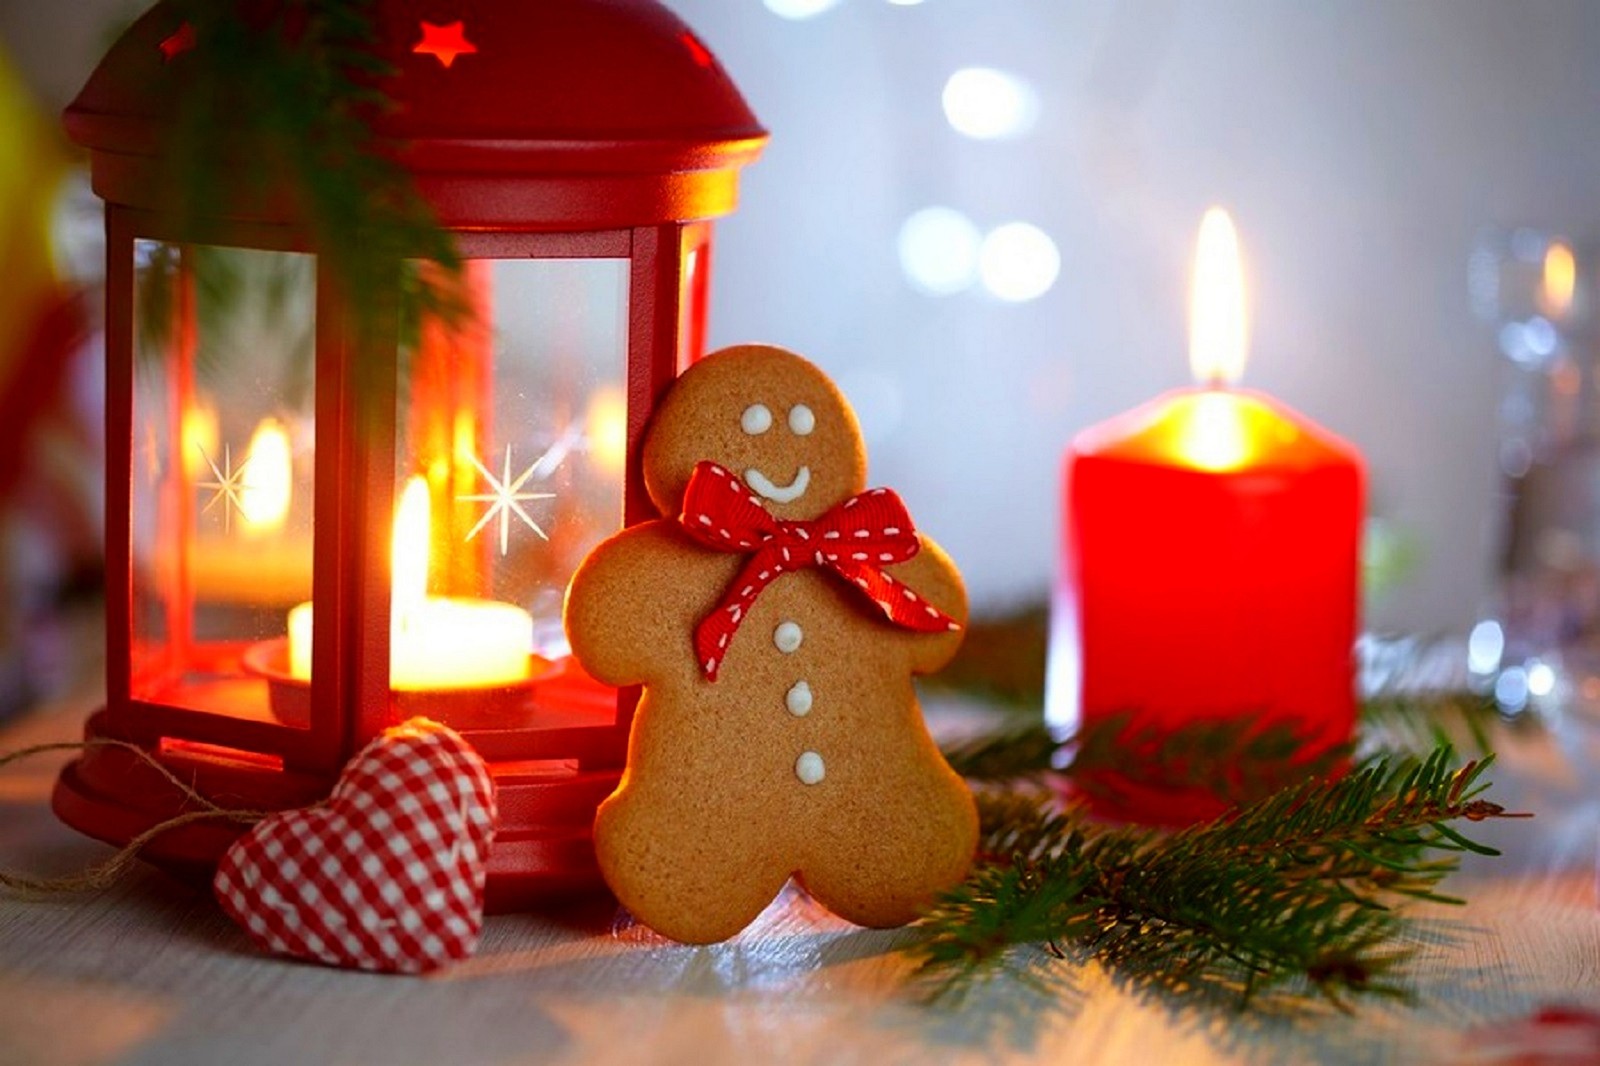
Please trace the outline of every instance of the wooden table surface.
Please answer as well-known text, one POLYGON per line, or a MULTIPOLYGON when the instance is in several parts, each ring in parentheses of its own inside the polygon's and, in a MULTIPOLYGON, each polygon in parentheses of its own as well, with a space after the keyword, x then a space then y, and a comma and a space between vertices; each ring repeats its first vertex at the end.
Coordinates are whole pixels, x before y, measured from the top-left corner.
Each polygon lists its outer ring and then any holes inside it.
MULTIPOLYGON (((633 924, 608 901, 552 913, 491 917, 477 957, 427 979, 371 976, 258 956, 206 895, 145 868, 104 894, 29 902, 0 896, 0 1064, 312 1064, 686 1062, 934 1063, 938 1062, 1207 1063, 1234 1062, 1600 1062, 1592 1028, 1519 1025, 1535 1011, 1559 1005, 1600 1010, 1600 903, 1595 889, 1600 810, 1600 724, 1572 718, 1547 733, 1501 738, 1496 797, 1538 812, 1537 820, 1479 827, 1507 856, 1472 862, 1446 886, 1471 900, 1466 908, 1421 908, 1412 1004, 1362 1003, 1351 1016, 1326 1009, 1268 1017, 1166 998, 1120 981, 1091 963, 1059 962, 1031 949, 957 1008, 925 1005, 906 985, 910 964, 896 949, 915 933, 859 930, 833 918, 790 891, 736 940, 710 948, 676 946, 633 924), (1533 1042, 1555 1057, 1525 1058, 1533 1042)), ((71 872, 108 851, 57 824, 47 807, 58 759, 42 757, 0 772, 0 868, 39 874, 71 872)), ((0 730, 0 751, 74 736, 95 694, 86 691, 0 730)))

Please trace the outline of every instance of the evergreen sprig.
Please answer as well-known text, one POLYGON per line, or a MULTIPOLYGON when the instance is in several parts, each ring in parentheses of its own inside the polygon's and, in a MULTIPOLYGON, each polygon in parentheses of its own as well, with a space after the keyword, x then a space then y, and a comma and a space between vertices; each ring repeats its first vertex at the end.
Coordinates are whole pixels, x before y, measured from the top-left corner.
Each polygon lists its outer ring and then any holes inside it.
MULTIPOLYGON (((1094 720, 1063 739, 1045 724, 1036 705, 1000 715, 997 728, 943 746, 945 758, 958 773, 974 781, 991 782, 1051 774, 1073 779, 1075 785, 1092 792, 1106 776, 1171 788, 1200 787, 1218 791, 1234 803, 1257 799, 1301 778, 1328 773, 1350 756, 1357 745, 1327 746, 1308 760, 1298 754, 1314 746, 1312 737, 1292 722, 1266 722, 1247 713, 1223 719, 1197 720, 1169 729, 1156 728, 1127 713, 1094 720)), ((1445 743, 1485 755, 1490 749, 1491 728, 1537 724, 1532 715, 1507 721, 1490 695, 1448 691, 1411 694, 1386 693, 1362 701, 1359 711, 1363 749, 1423 754, 1445 743)))
MULTIPOLYGON (((171 60, 182 82, 175 113, 161 148, 164 187, 181 230, 198 243, 208 239, 205 221, 224 214, 224 205, 284 199, 352 315, 352 324, 361 342, 403 341, 423 315, 458 320, 467 306, 460 292, 460 259, 454 243, 395 156, 398 146, 379 139, 373 123, 393 105, 381 86, 396 71, 374 49, 374 0, 176 0, 170 10, 193 28, 194 45, 171 60)), ((239 287, 238 278, 199 279, 224 299, 239 287)), ((202 269, 227 272, 229 257, 214 256, 198 261, 202 269)), ((168 315, 146 316, 158 329, 168 315)))
POLYGON ((1482 753, 1491 751, 1490 733, 1495 730, 1523 730, 1541 727, 1540 715, 1532 713, 1509 715, 1503 712, 1492 692, 1442 690, 1418 694, 1402 691, 1386 691, 1368 697, 1361 703, 1360 720, 1362 743, 1374 750, 1425 751, 1446 743, 1482 753))
POLYGON ((1492 756, 1458 765, 1452 749, 1442 746, 1424 758, 1373 759, 1337 778, 1295 784, 1218 821, 1165 834, 1152 828, 1096 825, 1077 809, 1059 810, 1043 789, 1027 788, 983 793, 981 861, 966 882, 942 896, 923 918, 923 937, 912 948, 939 992, 958 991, 1016 944, 1039 944, 1087 952, 1117 974, 1173 992, 1225 993, 1241 1006, 1300 980, 1341 1007, 1352 994, 1403 995, 1396 971, 1409 954, 1399 939, 1405 919, 1393 904, 1407 898, 1459 902, 1435 891, 1440 879, 1456 868, 1460 853, 1497 854, 1449 824, 1511 815, 1482 796, 1492 756))
POLYGON ((1253 715, 1190 722, 1168 730, 1137 720, 1133 715, 1116 715, 1090 723, 1062 741, 1038 718, 1011 724, 986 734, 946 746, 944 755, 956 772, 974 781, 999 781, 1050 774, 1071 779, 1078 792, 1114 799, 1129 787, 1149 786, 1169 790, 1200 788, 1234 804, 1259 799, 1288 784, 1330 772, 1349 758, 1351 745, 1316 745, 1305 731, 1293 722, 1265 722, 1253 715))

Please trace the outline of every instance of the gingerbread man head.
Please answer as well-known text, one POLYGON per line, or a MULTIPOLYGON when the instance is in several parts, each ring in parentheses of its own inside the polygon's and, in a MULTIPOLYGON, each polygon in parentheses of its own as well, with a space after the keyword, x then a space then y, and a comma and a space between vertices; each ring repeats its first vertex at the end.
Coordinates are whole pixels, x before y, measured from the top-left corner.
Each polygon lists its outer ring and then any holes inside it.
POLYGON ((773 516, 782 519, 812 519, 865 489, 866 456, 856 417, 837 387, 809 362, 781 348, 751 344, 726 349, 686 370, 657 411, 644 442, 643 465, 648 493, 662 515, 670 518, 680 514, 686 488, 698 462, 713 461, 740 477, 773 516))

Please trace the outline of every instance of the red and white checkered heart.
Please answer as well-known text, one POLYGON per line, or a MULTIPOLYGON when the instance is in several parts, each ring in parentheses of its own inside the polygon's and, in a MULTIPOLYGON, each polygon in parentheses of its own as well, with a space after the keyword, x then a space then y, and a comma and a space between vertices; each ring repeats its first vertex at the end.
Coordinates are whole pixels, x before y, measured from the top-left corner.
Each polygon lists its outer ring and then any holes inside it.
POLYGON ((422 973, 474 953, 481 929, 486 866, 496 818, 494 785, 482 758, 453 730, 425 719, 414 719, 377 737, 350 761, 325 805, 280 813, 261 821, 226 852, 214 879, 214 892, 225 911, 265 950, 348 968, 397 973, 422 973))

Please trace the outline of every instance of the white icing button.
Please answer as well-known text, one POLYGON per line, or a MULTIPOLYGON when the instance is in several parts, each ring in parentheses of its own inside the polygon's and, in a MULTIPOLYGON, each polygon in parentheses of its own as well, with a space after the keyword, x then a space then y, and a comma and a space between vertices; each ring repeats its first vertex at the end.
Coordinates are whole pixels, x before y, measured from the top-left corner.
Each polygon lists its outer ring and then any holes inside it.
POLYGON ((809 751, 802 754, 796 761, 795 770, 797 776, 803 784, 814 785, 822 781, 825 773, 825 769, 823 759, 818 753, 809 751))
POLYGON ((787 692, 785 698, 785 704, 788 712, 797 717, 806 716, 812 708, 813 699, 811 690, 807 682, 803 680, 795 683, 787 692))
POLYGON ((799 625, 791 621, 785 621, 777 626, 773 634, 773 641, 778 650, 786 654, 795 652, 801 645, 803 638, 803 633, 799 625))
POLYGON ((741 417, 741 427, 746 434, 757 435, 765 432, 771 427, 773 419, 771 411, 764 404, 754 404, 745 409, 741 417))
POLYGON ((791 408, 788 417, 789 427, 793 433, 803 436, 808 435, 815 429, 815 415, 809 407, 802 403, 791 408))

